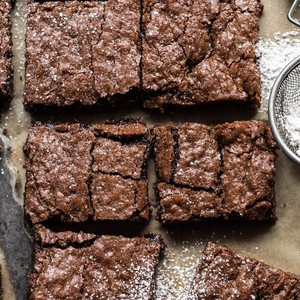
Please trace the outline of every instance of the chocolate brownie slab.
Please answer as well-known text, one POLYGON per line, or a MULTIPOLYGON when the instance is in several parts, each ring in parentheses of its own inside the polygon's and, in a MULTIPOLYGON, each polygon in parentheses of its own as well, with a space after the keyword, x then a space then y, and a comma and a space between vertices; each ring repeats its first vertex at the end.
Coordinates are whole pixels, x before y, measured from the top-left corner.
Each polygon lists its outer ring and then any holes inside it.
POLYGON ((218 299, 222 300, 233 299, 245 300, 254 299, 263 299, 267 300, 276 299, 280 300, 293 299, 295 300, 300 298, 300 277, 267 265, 254 259, 241 254, 236 253, 225 247, 209 242, 204 251, 203 258, 199 266, 187 299, 191 300, 202 299, 218 299))
POLYGON ((156 187, 159 207, 158 214, 160 220, 164 223, 180 221, 189 221, 216 218, 233 219, 240 218, 250 220, 275 220, 275 200, 274 189, 276 146, 269 127, 265 122, 257 121, 238 121, 216 126, 208 126, 201 124, 193 123, 158 125, 153 128, 155 161, 158 180, 156 187))
POLYGON ((12 51, 11 44, 12 46, 11 37, 11 22, 10 18, 11 14, 11 0, 2 0, 0 3, 0 39, 1 43, 0 50, 0 99, 7 100, 11 100, 12 96, 12 86, 13 82, 12 71, 12 51))
POLYGON ((110 122, 84 127, 79 124, 37 125, 30 130, 26 144, 24 148, 27 157, 25 166, 27 178, 25 190, 25 212, 33 224, 54 219, 69 222, 82 222, 92 219, 100 221, 124 220, 147 221, 150 217, 150 213, 147 189, 146 165, 149 153, 149 140, 147 128, 141 120, 125 120, 118 122, 110 122))
POLYGON ((258 67, 255 63, 255 47, 258 37, 258 20, 262 10, 262 6, 259 0, 251 1, 246 0, 240 1, 215 1, 201 0, 193 1, 187 0, 175 1, 163 0, 159 1, 151 0, 144 0, 143 5, 143 31, 142 74, 142 89, 149 93, 144 105, 149 108, 162 108, 168 105, 192 105, 202 103, 221 101, 251 102, 255 107, 259 106, 260 96, 260 77, 258 67))
POLYGON ((139 38, 140 18, 140 1, 136 0, 124 1, 111 0, 107 1, 77 1, 34 3, 28 4, 28 15, 26 41, 26 58, 25 105, 29 106, 37 104, 44 105, 70 105, 76 102, 86 105, 93 104, 102 99, 110 99, 115 96, 124 95, 140 86, 140 54, 139 50, 140 44, 139 38))
POLYGON ((29 279, 29 299, 36 299, 40 298, 47 299, 153 299, 155 290, 155 270, 164 247, 162 240, 156 235, 141 237, 127 238, 119 236, 99 236, 88 234, 69 232, 55 233, 39 226, 35 235, 37 239, 35 247, 33 266, 29 279))

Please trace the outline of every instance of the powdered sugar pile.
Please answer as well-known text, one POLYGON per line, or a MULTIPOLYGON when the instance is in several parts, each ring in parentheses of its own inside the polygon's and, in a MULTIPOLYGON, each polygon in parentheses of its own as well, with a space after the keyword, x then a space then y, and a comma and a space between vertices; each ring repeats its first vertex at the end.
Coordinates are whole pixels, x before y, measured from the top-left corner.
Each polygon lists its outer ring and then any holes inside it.
POLYGON ((295 58, 300 55, 300 31, 293 31, 282 34, 277 32, 274 36, 274 39, 262 39, 258 42, 257 47, 257 51, 258 61, 261 73, 262 91, 262 100, 261 105, 260 112, 267 112, 268 108, 269 95, 272 87, 277 77, 285 66, 291 61, 295 58))

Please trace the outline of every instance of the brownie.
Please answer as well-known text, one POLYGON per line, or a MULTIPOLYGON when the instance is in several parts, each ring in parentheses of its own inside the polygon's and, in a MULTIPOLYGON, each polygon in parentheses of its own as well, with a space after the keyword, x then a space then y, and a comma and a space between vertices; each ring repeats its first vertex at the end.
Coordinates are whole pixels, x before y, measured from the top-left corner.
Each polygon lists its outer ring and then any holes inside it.
POLYGON ((144 105, 149 108, 163 108, 168 105, 188 106, 203 103, 222 101, 250 102, 257 108, 260 102, 260 78, 259 69, 255 62, 255 45, 258 39, 258 20, 263 8, 259 0, 252 1, 246 0, 211 1, 205 0, 192 1, 188 0, 173 1, 165 0, 158 1, 154 0, 143 0, 143 17, 142 88, 147 93, 144 105))
POLYGON ((221 155, 223 161, 221 179, 222 189, 222 193, 226 214, 231 213, 242 216, 248 219, 263 219, 267 217, 275 218, 275 192, 274 188, 275 180, 275 176, 276 144, 270 129, 265 123, 257 121, 249 121, 247 122, 237 122, 216 126, 216 135, 222 148, 221 155))
POLYGON ((245 255, 238 254, 227 248, 210 242, 205 248, 202 260, 198 267, 187 299, 191 300, 202 299, 237 299, 241 300, 258 299, 276 299, 280 300, 293 299, 295 300, 300 298, 300 277, 267 265, 245 255))
POLYGON ((94 142, 94 136, 91 131, 82 127, 78 124, 65 124, 53 126, 39 125, 35 126, 30 130, 24 150, 27 155, 25 168, 26 172, 27 180, 25 188, 25 212, 33 223, 44 221, 52 218, 56 216, 65 221, 81 222, 86 221, 93 211, 89 196, 89 190, 88 181, 90 177, 92 162, 90 151, 94 142))
POLYGON ((5 100, 11 100, 13 91, 12 53, 11 28, 11 19, 10 21, 11 13, 11 9, 12 9, 10 0, 2 0, 0 3, 0 38, 1 42, 0 53, 0 99, 5 100))
POLYGON ((89 220, 100 221, 148 221, 150 217, 150 211, 147 191, 148 187, 146 170, 149 151, 149 135, 146 127, 142 120, 120 120, 122 121, 109 122, 84 127, 79 124, 70 124, 48 125, 37 124, 31 128, 24 149, 26 156, 26 170, 27 180, 25 188, 25 213, 33 224, 51 220, 69 222, 84 222, 89 220))
POLYGON ((195 123, 157 125, 152 129, 157 177, 156 191, 158 200, 158 217, 163 223, 200 220, 216 218, 226 219, 275 220, 275 194, 274 190, 275 174, 276 144, 269 127, 264 121, 237 121, 236 122, 213 126, 195 123))
POLYGON ((140 1, 136 0, 110 0, 108 1, 77 1, 34 3, 28 4, 28 15, 26 41, 26 56, 25 105, 30 106, 38 104, 62 106, 77 103, 88 105, 125 96, 130 92, 140 87, 140 18, 140 1))
POLYGON ((88 234, 69 232, 55 233, 38 225, 35 235, 39 238, 36 240, 32 270, 29 276, 29 299, 154 299, 155 287, 155 270, 163 251, 164 245, 160 237, 155 235, 140 237, 128 238, 120 236, 99 236, 88 234))

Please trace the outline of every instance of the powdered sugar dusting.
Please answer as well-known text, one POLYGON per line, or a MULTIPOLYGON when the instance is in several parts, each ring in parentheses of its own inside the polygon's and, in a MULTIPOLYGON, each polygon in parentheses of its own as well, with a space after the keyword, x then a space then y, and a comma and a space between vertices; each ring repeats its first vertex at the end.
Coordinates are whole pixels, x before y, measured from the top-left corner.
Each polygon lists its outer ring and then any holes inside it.
POLYGON ((173 246, 169 245, 166 249, 164 258, 158 270, 156 279, 157 285, 156 295, 155 299, 159 300, 168 299, 186 299, 194 276, 195 276, 196 269, 202 256, 202 252, 207 241, 199 239, 200 240, 194 242, 184 241, 180 244, 175 241, 173 246))
POLYGON ((261 105, 260 112, 265 113, 268 109, 269 95, 272 87, 277 77, 285 66, 291 61, 295 58, 300 55, 300 31, 290 31, 292 32, 280 33, 274 33, 274 39, 262 39, 258 42, 257 47, 257 51, 258 61, 261 73, 262 93, 262 100, 261 105))

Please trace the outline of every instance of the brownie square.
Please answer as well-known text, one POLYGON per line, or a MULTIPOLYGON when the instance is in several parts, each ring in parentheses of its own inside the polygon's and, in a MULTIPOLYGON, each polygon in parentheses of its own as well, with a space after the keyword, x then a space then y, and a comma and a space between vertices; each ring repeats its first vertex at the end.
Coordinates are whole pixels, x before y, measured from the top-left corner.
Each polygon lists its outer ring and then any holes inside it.
POLYGON ((183 221, 204 220, 213 218, 259 220, 275 220, 275 193, 274 189, 275 177, 276 144, 267 123, 259 121, 239 121, 215 126, 210 126, 194 123, 186 123, 177 125, 171 124, 155 126, 152 131, 154 143, 155 162, 158 179, 156 190, 159 205, 158 216, 163 223, 183 221))
POLYGON ((241 300, 258 299, 276 299, 280 300, 291 299, 299 299, 300 295, 300 277, 267 265, 254 259, 241 254, 236 253, 225 247, 209 242, 204 251, 203 257, 201 262, 197 269, 195 277, 187 299, 191 300, 198 299, 237 299, 241 300))
POLYGON ((155 270, 164 247, 162 240, 158 236, 152 235, 141 237, 127 238, 120 236, 98 236, 91 234, 68 232, 55 233, 38 226, 35 233, 36 240, 32 271, 29 276, 29 299, 43 298, 48 299, 153 299, 155 290, 155 270))
POLYGON ((68 125, 64 124, 55 126, 39 125, 35 126, 30 130, 24 150, 27 156, 25 164, 27 180, 25 188, 25 213, 33 223, 45 221, 55 217, 66 221, 79 222, 86 221, 93 212, 89 197, 89 188, 88 183, 92 161, 90 150, 94 141, 94 136, 91 131, 82 127, 78 124, 68 125))
POLYGON ((124 1, 110 0, 108 1, 77 1, 34 3, 28 4, 28 15, 26 41, 26 58, 25 105, 30 106, 37 104, 42 105, 70 105, 77 102, 87 106, 100 101, 116 99, 140 87, 140 54, 139 50, 140 46, 139 34, 140 24, 140 2, 136 0, 124 1))
POLYGON ((237 122, 220 125, 216 127, 216 135, 220 143, 222 160, 223 161, 221 179, 222 191, 224 204, 225 214, 239 215, 247 219, 256 219, 275 218, 275 176, 276 144, 269 127, 263 122, 253 121, 247 122, 237 122))
POLYGON ((68 222, 83 222, 91 219, 99 221, 148 221, 150 217, 146 168, 149 154, 149 135, 146 127, 142 120, 122 120, 118 122, 108 122, 84 127, 78 124, 42 125, 38 124, 31 129, 24 149, 27 156, 25 165, 27 178, 25 189, 25 213, 33 224, 51 220, 58 220, 68 222))
POLYGON ((262 7, 259 0, 251 1, 211 1, 203 0, 193 1, 187 0, 176 2, 164 0, 159 1, 151 0, 144 0, 143 5, 143 19, 142 88, 148 93, 144 105, 149 108, 163 108, 168 105, 181 105, 185 106, 211 102, 226 101, 251 102, 255 107, 259 106, 260 98, 260 76, 258 67, 255 62, 255 45, 258 39, 258 22, 262 7))
POLYGON ((171 124, 155 126, 153 129, 155 160, 156 168, 159 181, 156 187, 159 205, 158 215, 162 222, 169 222, 190 220, 215 217, 220 215, 218 207, 221 206, 221 199, 218 194, 218 185, 221 162, 218 152, 218 146, 217 141, 210 127, 203 124, 191 123, 185 123, 178 126, 171 124))
POLYGON ((94 163, 93 163, 91 183, 91 200, 95 211, 94 220, 128 220, 132 219, 141 221, 145 220, 149 220, 150 214, 149 208, 147 179, 146 170, 149 153, 149 139, 147 130, 145 125, 139 122, 135 122, 117 126, 120 130, 116 130, 116 125, 109 124, 97 125, 93 127, 97 137, 92 153, 94 163))
POLYGON ((13 83, 12 68, 12 56, 11 25, 11 19, 10 21, 11 13, 11 0, 2 0, 0 3, 0 39, 1 43, 0 52, 0 99, 7 100, 11 100, 12 96, 13 89, 12 87, 13 83))

